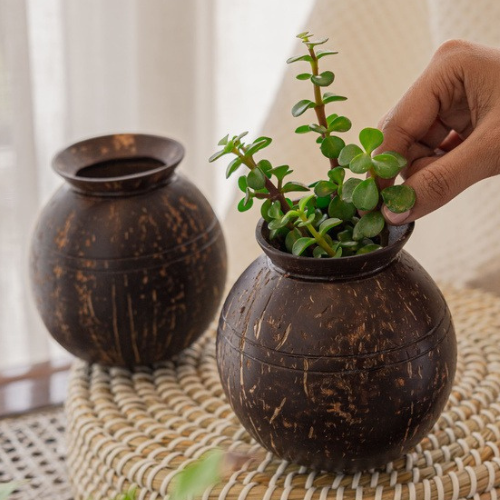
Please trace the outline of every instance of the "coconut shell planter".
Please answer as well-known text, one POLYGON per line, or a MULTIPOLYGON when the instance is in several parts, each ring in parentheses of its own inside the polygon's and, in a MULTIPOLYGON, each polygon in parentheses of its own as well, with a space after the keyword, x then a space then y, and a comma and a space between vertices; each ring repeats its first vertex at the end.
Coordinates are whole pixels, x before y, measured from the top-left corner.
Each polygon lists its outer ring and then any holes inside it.
POLYGON ((249 433, 268 450, 287 460, 318 469, 341 472, 353 472, 380 467, 407 452, 429 432, 444 407, 451 390, 456 367, 456 340, 449 310, 439 289, 423 268, 402 248, 412 231, 414 224, 390 229, 389 246, 372 253, 338 259, 317 259, 290 255, 275 248, 267 240, 269 231, 262 220, 257 229, 257 240, 265 253, 252 263, 235 284, 223 307, 217 335, 217 358, 223 389, 235 413, 249 433))
POLYGON ((87 361, 110 365, 131 366, 152 363, 170 358, 195 341, 205 330, 216 313, 222 297, 226 275, 226 250, 221 228, 209 203, 194 185, 175 171, 184 154, 183 146, 171 139, 141 134, 121 134, 100 137, 77 143, 60 152, 54 159, 54 168, 66 181, 43 209, 34 232, 31 251, 31 281, 37 307, 49 332, 69 352, 87 361))

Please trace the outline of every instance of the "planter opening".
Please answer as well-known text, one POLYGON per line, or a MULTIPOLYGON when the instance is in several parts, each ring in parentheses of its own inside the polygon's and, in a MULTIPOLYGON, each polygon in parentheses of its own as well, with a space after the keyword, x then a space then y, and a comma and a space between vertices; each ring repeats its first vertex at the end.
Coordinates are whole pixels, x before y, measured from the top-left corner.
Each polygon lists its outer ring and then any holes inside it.
POLYGON ((77 171, 76 176, 83 178, 98 178, 103 179, 137 175, 154 170, 165 165, 163 161, 150 157, 130 157, 128 158, 123 158, 108 160, 96 163, 82 168, 77 171))

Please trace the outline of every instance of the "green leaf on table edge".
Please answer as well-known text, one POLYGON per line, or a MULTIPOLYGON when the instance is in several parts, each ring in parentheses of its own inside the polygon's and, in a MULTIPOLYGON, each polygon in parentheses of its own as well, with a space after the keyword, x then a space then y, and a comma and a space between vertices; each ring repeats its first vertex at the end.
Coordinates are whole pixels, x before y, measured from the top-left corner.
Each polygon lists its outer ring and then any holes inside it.
POLYGON ((190 463, 175 475, 173 481, 173 488, 170 494, 170 500, 189 500, 202 494, 208 488, 218 483, 222 480, 223 463, 225 453, 219 449, 215 449, 208 452, 198 459, 190 463))

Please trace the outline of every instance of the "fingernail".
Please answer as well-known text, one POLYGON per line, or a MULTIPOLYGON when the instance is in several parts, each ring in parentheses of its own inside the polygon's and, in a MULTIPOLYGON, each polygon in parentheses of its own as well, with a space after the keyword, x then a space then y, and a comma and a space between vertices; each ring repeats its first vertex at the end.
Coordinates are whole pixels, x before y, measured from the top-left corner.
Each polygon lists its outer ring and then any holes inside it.
POLYGON ((390 224, 397 225, 404 223, 408 218, 409 217, 411 212, 410 210, 400 213, 396 213, 392 212, 385 207, 384 208, 384 215, 386 219, 390 224))

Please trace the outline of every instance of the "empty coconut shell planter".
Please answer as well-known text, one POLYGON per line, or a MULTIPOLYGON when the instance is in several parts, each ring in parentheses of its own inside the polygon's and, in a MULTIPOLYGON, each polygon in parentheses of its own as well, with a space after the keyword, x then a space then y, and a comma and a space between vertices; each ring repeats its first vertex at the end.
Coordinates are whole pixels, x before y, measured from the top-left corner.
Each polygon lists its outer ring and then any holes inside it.
POLYGON ((272 142, 267 136, 245 143, 245 134, 223 138, 211 161, 231 154, 227 177, 245 166, 247 170, 237 183, 245 194, 237 207, 241 212, 251 208, 255 200, 261 200, 261 218, 255 236, 264 253, 245 270, 230 292, 221 312, 217 340, 217 359, 222 384, 229 403, 245 428, 260 444, 280 458, 316 469, 348 473, 381 467, 408 452, 430 431, 448 400, 456 368, 456 340, 450 312, 440 291, 429 275, 403 248, 412 232, 413 225, 387 226, 380 210, 383 205, 397 214, 411 209, 416 199, 412 189, 402 184, 381 188, 380 180, 395 179, 407 161, 396 152, 373 153, 383 144, 383 133, 375 128, 364 128, 359 134, 360 145, 346 144, 338 134, 349 130, 352 124, 346 116, 325 113, 326 105, 347 98, 322 90, 333 82, 334 73, 317 69, 319 60, 335 53, 317 48, 328 40, 312 40, 310 34, 302 32, 299 36, 306 48, 306 53, 288 60, 310 63, 310 71, 299 74, 297 79, 312 82, 314 99, 299 101, 291 111, 297 117, 311 109, 316 113, 316 123, 297 127, 296 133, 311 133, 329 163, 325 178, 308 186, 287 179, 292 171, 288 165, 275 166, 265 159, 256 159, 256 154, 272 142), (347 174, 362 174, 360 179, 347 174))
POLYGON ((31 251, 31 282, 37 307, 48 330, 57 341, 70 352, 88 362, 129 367, 149 364, 169 359, 194 342, 205 330, 216 314, 222 299, 226 274, 226 248, 220 225, 210 205, 196 186, 176 171, 185 149, 173 139, 143 134, 118 134, 98 137, 73 144, 55 156, 53 166, 66 182, 59 188, 40 214, 33 236, 31 251))

